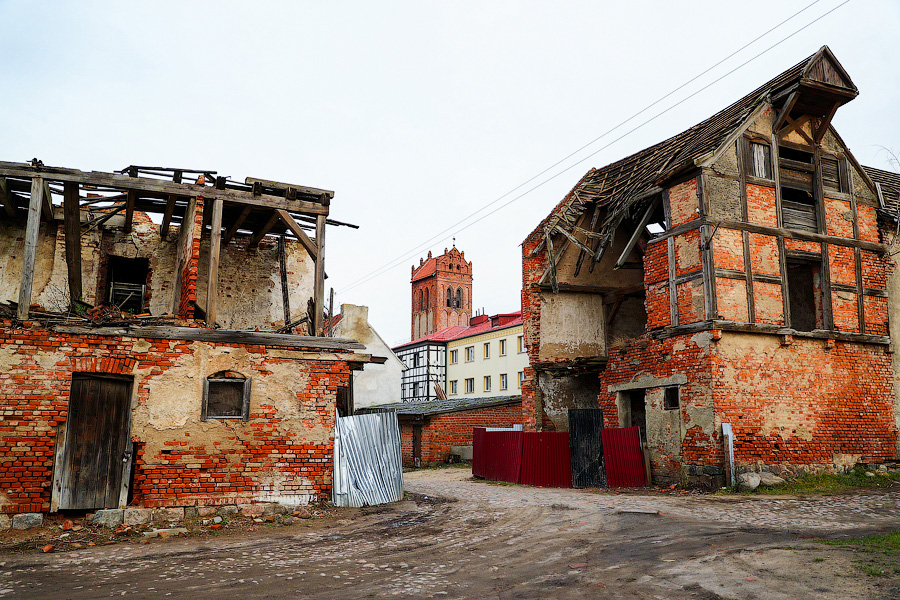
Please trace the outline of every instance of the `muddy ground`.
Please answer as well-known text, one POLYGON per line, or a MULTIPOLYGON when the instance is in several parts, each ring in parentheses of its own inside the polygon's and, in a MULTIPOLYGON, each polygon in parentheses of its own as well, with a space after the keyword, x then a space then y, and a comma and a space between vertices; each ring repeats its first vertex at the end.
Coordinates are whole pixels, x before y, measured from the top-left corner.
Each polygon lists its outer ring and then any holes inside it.
POLYGON ((142 543, 135 539, 53 553, 19 547, 0 556, 0 597, 88 599, 108 597, 155 598, 378 598, 401 597, 456 598, 726 598, 832 598, 900 598, 900 561, 895 557, 866 554, 848 547, 824 545, 820 540, 900 529, 900 488, 819 498, 687 496, 612 493, 594 490, 554 490, 476 482, 465 469, 420 470, 406 475, 407 488, 418 494, 391 506, 328 512, 290 525, 243 523, 222 530, 142 543))

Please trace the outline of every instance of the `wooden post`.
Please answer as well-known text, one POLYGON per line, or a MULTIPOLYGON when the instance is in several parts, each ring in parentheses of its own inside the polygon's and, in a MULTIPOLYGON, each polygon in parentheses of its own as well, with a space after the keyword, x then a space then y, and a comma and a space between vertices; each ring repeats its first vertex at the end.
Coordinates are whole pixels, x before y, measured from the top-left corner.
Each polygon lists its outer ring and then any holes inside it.
POLYGON ((327 328, 325 333, 326 337, 333 337, 333 312, 334 290, 333 288, 330 288, 329 300, 327 328))
POLYGON ((279 238, 279 249, 280 267, 282 294, 284 318, 284 325, 288 326, 291 320, 289 294, 287 272, 286 259, 285 236, 283 233, 279 238))
POLYGON ((315 241, 317 248, 315 260, 314 323, 314 335, 320 335, 322 330, 324 303, 324 259, 325 237, 325 223, 326 217, 323 215, 317 215, 316 220, 316 237, 315 241))
POLYGON ((217 293, 218 269, 221 240, 221 235, 222 213, 223 201, 218 198, 213 201, 211 220, 211 232, 208 277, 206 305, 206 320, 208 328, 215 328, 217 305, 217 293))
POLYGON ((26 229, 17 315, 18 320, 27 320, 31 301, 34 271, 37 249, 40 217, 42 208, 44 188, 42 177, 34 177, 32 180, 30 201, 28 211, 26 229))
POLYGON ((69 301, 70 309, 75 310, 76 302, 82 298, 82 279, 79 195, 79 184, 74 182, 64 182, 64 229, 69 292, 69 301))
MULTIPOLYGON (((128 190, 127 195, 124 227, 123 228, 125 233, 130 233, 132 229, 134 209, 137 195, 137 190, 128 190)), ((137 177, 137 170, 133 168, 129 170, 129 177, 137 177)))

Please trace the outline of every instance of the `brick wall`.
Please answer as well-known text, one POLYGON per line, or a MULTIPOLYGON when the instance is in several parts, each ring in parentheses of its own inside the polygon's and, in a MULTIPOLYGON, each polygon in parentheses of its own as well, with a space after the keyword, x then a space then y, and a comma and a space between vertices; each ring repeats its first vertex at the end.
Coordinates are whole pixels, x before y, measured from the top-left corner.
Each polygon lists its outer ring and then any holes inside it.
POLYGON ((131 433, 136 455, 133 483, 133 505, 151 507, 225 504, 280 500, 293 503, 329 495, 335 401, 338 387, 349 385, 350 373, 346 362, 338 360, 294 359, 288 350, 258 346, 51 333, 27 323, 15 327, 9 320, 0 324, 0 512, 49 512, 57 436, 66 424, 72 372, 132 376, 131 433), (200 421, 203 378, 227 368, 252 378, 249 423, 233 420, 200 421))
MULTIPOLYGON (((422 433, 421 464, 445 461, 450 453, 450 447, 456 445, 471 445, 473 441, 473 427, 510 427, 515 424, 522 424, 522 407, 520 403, 508 405, 439 415, 427 419, 422 425, 422 433)), ((413 423, 401 422, 401 446, 404 466, 414 466, 413 453, 413 423)))

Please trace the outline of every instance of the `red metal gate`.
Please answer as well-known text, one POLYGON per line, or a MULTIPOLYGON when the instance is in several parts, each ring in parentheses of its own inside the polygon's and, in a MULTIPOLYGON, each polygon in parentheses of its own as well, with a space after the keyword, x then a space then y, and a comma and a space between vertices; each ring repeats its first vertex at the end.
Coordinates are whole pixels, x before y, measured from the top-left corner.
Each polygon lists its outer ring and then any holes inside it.
POLYGON ((617 428, 603 429, 601 433, 608 487, 640 487, 646 485, 646 477, 639 428, 634 426, 626 428, 617 428))
POLYGON ((571 487, 571 465, 568 433, 547 432, 543 433, 512 431, 487 431, 483 428, 475 428, 473 432, 473 475, 494 481, 501 481, 547 487, 571 487))

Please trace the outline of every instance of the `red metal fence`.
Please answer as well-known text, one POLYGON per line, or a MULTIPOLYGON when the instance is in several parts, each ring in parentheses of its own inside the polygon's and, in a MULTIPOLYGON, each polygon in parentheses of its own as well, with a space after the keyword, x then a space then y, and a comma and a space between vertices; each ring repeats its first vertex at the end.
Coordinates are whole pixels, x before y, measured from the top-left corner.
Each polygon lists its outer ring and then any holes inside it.
POLYGON ((568 433, 552 432, 541 433, 516 431, 487 431, 483 428, 475 428, 473 434, 473 475, 495 481, 502 481, 546 487, 571 487, 571 469, 568 433))
POLYGON ((608 487, 640 487, 646 485, 646 477, 639 428, 634 426, 627 428, 617 428, 603 429, 601 433, 605 467, 608 487))

